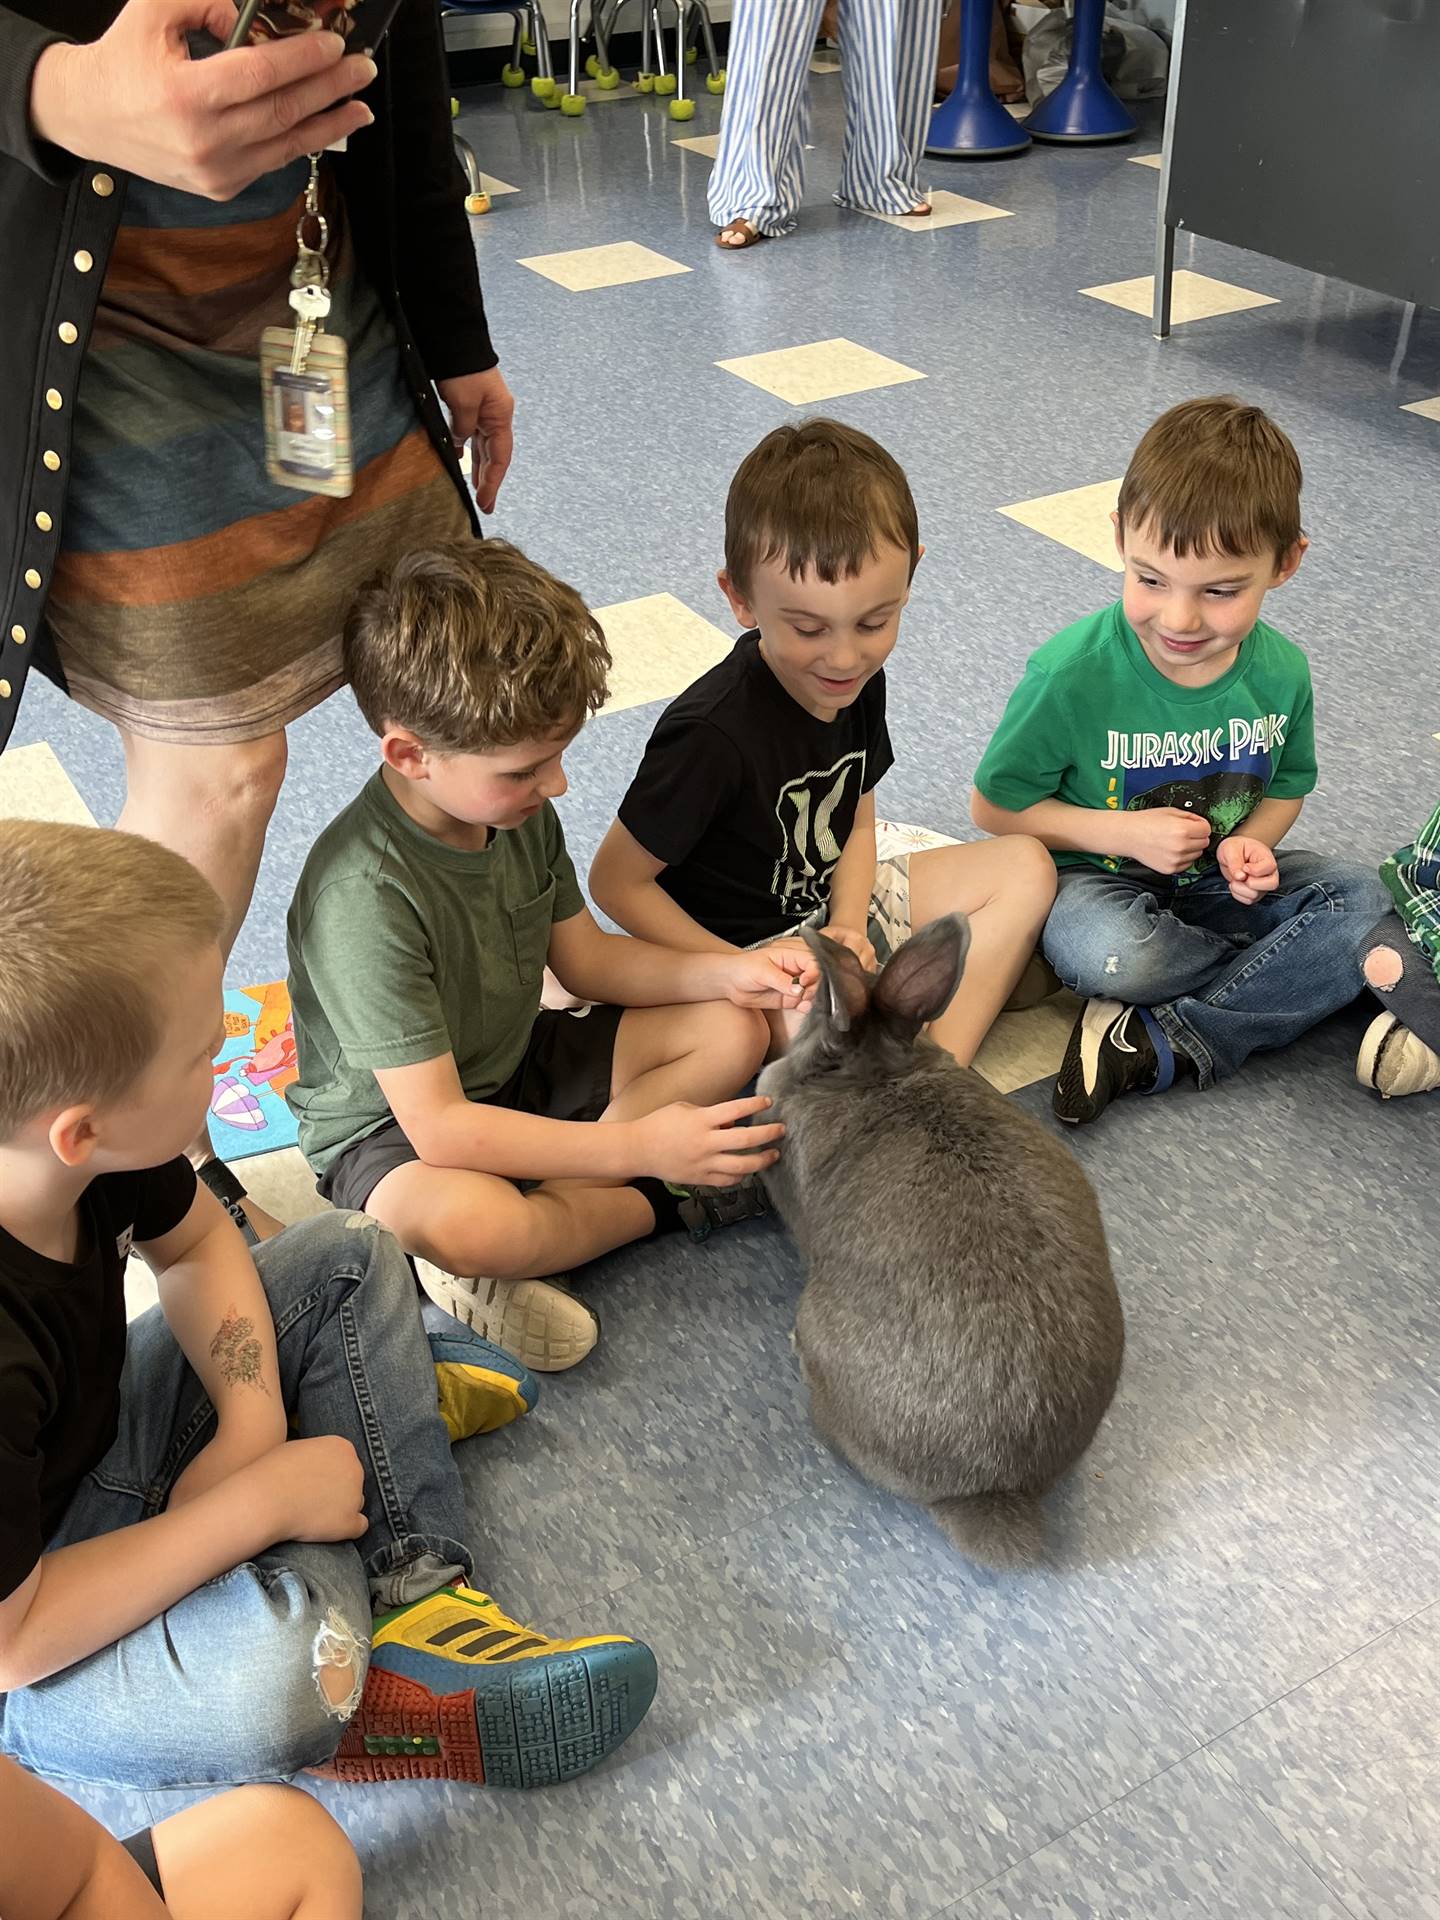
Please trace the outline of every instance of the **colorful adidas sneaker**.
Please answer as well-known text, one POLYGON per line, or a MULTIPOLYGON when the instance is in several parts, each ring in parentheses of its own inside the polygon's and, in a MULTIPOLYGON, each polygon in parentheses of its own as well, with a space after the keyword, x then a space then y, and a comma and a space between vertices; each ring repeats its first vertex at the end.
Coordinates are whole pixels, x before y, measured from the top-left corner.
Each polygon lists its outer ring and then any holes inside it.
POLYGON ((1129 1091, 1155 1088, 1161 1065, 1155 1046, 1139 1009, 1110 999, 1091 999, 1086 1003, 1070 1035, 1053 1094, 1052 1109, 1056 1118, 1066 1125, 1086 1125, 1096 1120, 1113 1099, 1129 1091))
POLYGON ((370 1663, 359 1707, 331 1763, 315 1771, 349 1782, 441 1779, 524 1788, 554 1785, 591 1769, 623 1743, 641 1722, 655 1695, 657 1672, 652 1651, 637 1640, 615 1635, 554 1641, 508 1618, 488 1595, 463 1587, 448 1587, 374 1621, 370 1663))
POLYGON ((1378 1091, 1385 1099, 1440 1090, 1440 1056, 1391 1013, 1385 1012, 1376 1016, 1363 1036, 1356 1064, 1356 1074, 1360 1084, 1378 1091))
POLYGON ((567 1289, 547 1279, 511 1281, 456 1275, 417 1257, 413 1263, 421 1287, 428 1297, 468 1328, 515 1357, 533 1372, 559 1372, 577 1364, 593 1349, 599 1337, 599 1318, 592 1309, 567 1289))
POLYGON ((451 1331, 427 1331, 436 1376, 438 1407, 453 1443, 475 1435, 493 1432, 528 1413, 539 1397, 539 1384, 529 1370, 511 1354, 458 1324, 451 1331))

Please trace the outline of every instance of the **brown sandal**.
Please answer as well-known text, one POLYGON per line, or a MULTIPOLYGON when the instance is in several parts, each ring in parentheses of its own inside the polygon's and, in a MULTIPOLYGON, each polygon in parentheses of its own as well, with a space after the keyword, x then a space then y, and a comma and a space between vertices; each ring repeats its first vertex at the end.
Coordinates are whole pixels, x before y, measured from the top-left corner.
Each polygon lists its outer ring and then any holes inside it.
POLYGON ((725 224, 715 235, 715 244, 724 251, 740 251, 760 243, 768 237, 759 232, 748 220, 738 218, 725 224))

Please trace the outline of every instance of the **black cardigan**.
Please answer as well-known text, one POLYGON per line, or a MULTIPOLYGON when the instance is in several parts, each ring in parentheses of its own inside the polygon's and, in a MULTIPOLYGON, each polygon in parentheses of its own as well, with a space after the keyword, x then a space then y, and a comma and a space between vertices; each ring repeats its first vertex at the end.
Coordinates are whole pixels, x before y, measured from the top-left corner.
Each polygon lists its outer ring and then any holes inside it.
MULTIPOLYGON (((32 73, 42 51, 56 40, 92 41, 104 33, 120 9, 119 0, 14 0, 0 7, 0 750, 8 739, 31 661, 64 685, 44 628, 44 607, 63 523, 74 400, 107 263, 122 214, 127 175, 77 159, 36 139, 28 119, 32 73)), ((405 373, 425 425, 468 506, 471 501, 431 382, 495 366, 452 136, 443 51, 436 0, 404 0, 377 57, 379 75, 365 96, 376 120, 334 158, 359 259, 393 314, 405 373)))

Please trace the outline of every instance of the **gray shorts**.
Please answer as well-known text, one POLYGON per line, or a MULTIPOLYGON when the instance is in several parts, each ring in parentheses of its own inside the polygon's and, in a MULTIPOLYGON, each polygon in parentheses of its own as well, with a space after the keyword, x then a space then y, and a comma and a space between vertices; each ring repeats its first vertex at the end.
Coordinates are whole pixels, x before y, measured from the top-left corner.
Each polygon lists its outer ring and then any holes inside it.
MULTIPOLYGON (((610 1102, 615 1041, 623 1009, 605 1004, 562 1011, 539 1011, 520 1067, 484 1103, 556 1120, 596 1121, 610 1102)), ((317 1184, 320 1194, 340 1210, 364 1212, 370 1196, 386 1174, 421 1157, 393 1117, 343 1150, 317 1184)))

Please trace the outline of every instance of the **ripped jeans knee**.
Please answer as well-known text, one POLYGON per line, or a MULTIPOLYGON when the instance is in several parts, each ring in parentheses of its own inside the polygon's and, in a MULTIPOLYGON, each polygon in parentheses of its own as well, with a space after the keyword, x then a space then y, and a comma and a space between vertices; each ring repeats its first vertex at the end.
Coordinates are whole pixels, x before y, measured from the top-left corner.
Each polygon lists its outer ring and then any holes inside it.
POLYGON ((1400 952, 1391 946, 1382 944, 1370 950, 1363 961, 1366 982, 1377 992, 1384 994, 1400 984, 1404 974, 1404 960, 1400 952))
POLYGON ((362 1637, 336 1606, 327 1611, 316 1631, 313 1644, 314 1679, 325 1711, 339 1722, 348 1723, 357 1709, 364 1684, 369 1640, 362 1637))

